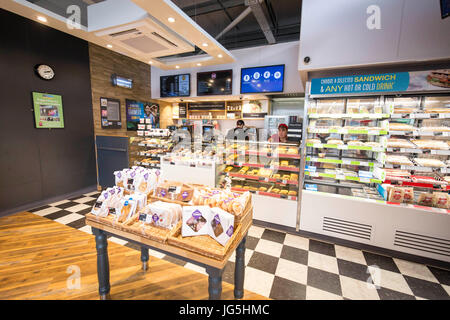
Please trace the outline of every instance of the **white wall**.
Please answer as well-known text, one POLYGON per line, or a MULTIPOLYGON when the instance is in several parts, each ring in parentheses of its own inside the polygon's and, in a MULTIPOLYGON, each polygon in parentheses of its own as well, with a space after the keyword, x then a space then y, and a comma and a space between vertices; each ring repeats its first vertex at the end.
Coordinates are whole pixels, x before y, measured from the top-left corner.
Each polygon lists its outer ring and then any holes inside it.
POLYGON ((441 19, 440 0, 303 0, 301 26, 299 60, 299 70, 303 71, 362 66, 373 66, 381 64, 393 64, 422 61, 433 61, 450 58, 450 18, 441 19), (375 5, 379 10, 379 28, 371 28, 370 19, 374 15, 370 8, 375 5), (303 59, 310 56, 310 62, 306 64, 303 59))
POLYGON ((235 63, 203 67, 173 70, 162 70, 152 66, 151 75, 151 85, 152 99, 160 99, 160 76, 167 75, 171 75, 187 73, 191 73, 191 97, 197 97, 197 85, 196 73, 218 70, 233 69, 233 82, 232 95, 240 95, 240 69, 246 67, 252 67, 281 64, 286 64, 285 71, 284 93, 303 93, 304 89, 298 71, 298 63, 299 41, 249 48, 230 51, 236 59, 235 63))

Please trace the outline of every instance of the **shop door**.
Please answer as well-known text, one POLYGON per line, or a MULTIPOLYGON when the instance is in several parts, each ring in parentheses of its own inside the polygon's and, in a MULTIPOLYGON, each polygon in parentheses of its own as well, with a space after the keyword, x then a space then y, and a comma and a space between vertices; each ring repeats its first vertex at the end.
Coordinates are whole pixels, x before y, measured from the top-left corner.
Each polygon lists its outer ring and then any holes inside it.
POLYGON ((98 173, 98 182, 101 187, 111 187, 115 185, 115 181, 113 173, 114 171, 121 170, 129 167, 128 144, 128 137, 99 136, 96 136, 97 163, 98 173))

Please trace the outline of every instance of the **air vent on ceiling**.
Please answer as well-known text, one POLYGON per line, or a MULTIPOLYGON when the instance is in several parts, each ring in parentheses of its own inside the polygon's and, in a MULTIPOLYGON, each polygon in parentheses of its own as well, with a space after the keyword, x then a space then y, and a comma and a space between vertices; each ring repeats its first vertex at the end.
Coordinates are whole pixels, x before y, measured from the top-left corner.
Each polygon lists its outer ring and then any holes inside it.
POLYGON ((371 225, 364 224, 352 221, 338 219, 330 217, 323 217, 323 230, 328 232, 340 234, 367 240, 371 240, 372 229, 371 225))
POLYGON ((138 29, 134 28, 132 29, 131 29, 123 31, 110 34, 108 35, 114 38, 115 37, 121 36, 134 33, 139 34, 140 34, 140 31, 138 29))
POLYGON ((158 42, 150 38, 145 35, 142 35, 138 37, 134 37, 123 40, 121 40, 121 42, 141 52, 146 54, 161 50, 163 50, 167 49, 166 47, 162 45, 158 42))
POLYGON ((153 35, 163 40, 170 45, 175 47, 179 47, 176 44, 170 41, 156 32, 152 32, 152 36, 153 35))
POLYGON ((394 242, 394 245, 407 248, 425 252, 437 254, 445 256, 450 257, 450 240, 433 237, 416 233, 413 233, 404 231, 396 230, 394 242))

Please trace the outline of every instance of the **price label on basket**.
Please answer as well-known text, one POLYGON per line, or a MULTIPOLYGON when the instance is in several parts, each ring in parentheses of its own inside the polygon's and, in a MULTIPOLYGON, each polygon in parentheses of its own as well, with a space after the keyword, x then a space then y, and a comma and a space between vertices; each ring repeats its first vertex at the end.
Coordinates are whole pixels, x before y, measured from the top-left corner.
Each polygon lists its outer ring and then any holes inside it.
POLYGON ((370 183, 371 182, 369 178, 361 177, 360 178, 360 182, 366 183, 370 183))
POLYGON ((336 174, 336 179, 341 180, 345 180, 346 179, 345 175, 341 174, 336 174))

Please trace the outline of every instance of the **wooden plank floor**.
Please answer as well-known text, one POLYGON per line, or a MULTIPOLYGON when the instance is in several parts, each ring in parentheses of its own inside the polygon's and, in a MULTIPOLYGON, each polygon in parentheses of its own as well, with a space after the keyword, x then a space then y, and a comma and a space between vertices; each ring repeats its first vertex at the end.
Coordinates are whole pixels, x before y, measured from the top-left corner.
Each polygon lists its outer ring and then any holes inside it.
MULTIPOLYGON (((24 212, 0 218, 0 299, 98 299, 98 286, 96 268, 96 253, 94 236, 28 212, 24 212), (67 282, 71 275, 66 271, 72 265, 80 267, 81 278, 80 289, 68 289, 67 282)), ((166 261, 150 256, 149 270, 145 274, 141 269, 140 252, 108 241, 110 268, 111 299, 185 300, 196 299, 200 300, 208 298, 208 280, 207 276, 166 261)), ((223 282, 222 299, 233 299, 233 285, 223 282)), ((245 290, 244 299, 253 300, 266 298, 245 290)))

